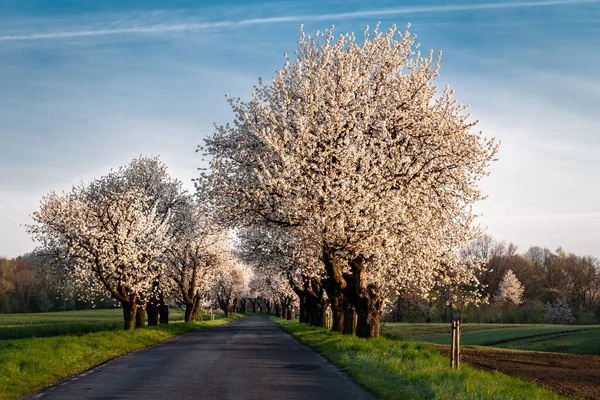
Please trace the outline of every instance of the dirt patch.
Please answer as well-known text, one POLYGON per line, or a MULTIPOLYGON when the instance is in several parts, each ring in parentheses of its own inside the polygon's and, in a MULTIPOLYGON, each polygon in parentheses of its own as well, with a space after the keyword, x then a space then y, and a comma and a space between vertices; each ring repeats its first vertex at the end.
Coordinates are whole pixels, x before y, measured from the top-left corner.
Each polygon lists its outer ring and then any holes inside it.
MULTIPOLYGON (((461 349, 462 356, 461 360, 475 367, 487 370, 497 370, 501 372, 543 385, 551 390, 564 395, 582 397, 586 399, 600 399, 600 356, 562 354, 538 352, 516 352, 495 350, 461 349)), ((449 350, 441 350, 444 355, 449 356, 449 350)))

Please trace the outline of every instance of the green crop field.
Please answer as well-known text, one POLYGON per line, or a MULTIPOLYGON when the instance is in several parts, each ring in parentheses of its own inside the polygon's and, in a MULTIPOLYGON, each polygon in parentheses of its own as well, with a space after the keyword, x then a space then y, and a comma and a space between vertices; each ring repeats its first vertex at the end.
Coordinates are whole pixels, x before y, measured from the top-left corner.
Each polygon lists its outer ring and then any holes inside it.
MULTIPOLYGON (((463 324, 461 328, 461 345, 468 345, 487 346, 518 350, 562 352, 562 353, 600 355, 600 326, 594 325, 575 326, 571 325, 531 325, 509 324, 463 324)), ((449 345, 451 340, 450 335, 450 324, 420 324, 386 323, 381 332, 389 338, 432 343, 437 344, 449 345)))
MULTIPOLYGON (((77 335, 108 330, 122 329, 123 325, 122 309, 110 309, 108 310, 93 310, 21 314, 0 314, 0 340, 21 339, 36 337, 47 337, 63 335, 77 335)), ((170 309, 170 321, 175 322, 183 320, 183 309, 170 309)))

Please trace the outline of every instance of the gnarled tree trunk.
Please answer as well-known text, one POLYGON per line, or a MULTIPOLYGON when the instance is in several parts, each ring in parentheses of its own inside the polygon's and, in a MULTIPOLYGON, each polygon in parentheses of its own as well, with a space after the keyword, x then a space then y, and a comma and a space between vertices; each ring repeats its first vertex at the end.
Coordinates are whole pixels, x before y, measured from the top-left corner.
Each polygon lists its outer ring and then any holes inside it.
POLYGON ((200 302, 200 299, 198 295, 195 295, 191 302, 186 302, 185 304, 185 308, 184 321, 186 322, 190 322, 197 321, 198 319, 198 314, 200 302))
POLYGON ((124 323, 124 330, 133 330, 135 326, 136 318, 137 311, 138 307, 137 303, 134 301, 125 302, 127 301, 120 301, 123 309, 124 323))
POLYGON ((364 338, 374 338, 379 337, 380 321, 383 309, 383 297, 380 289, 374 284, 367 285, 365 281, 365 258, 358 256, 350 261, 350 273, 344 273, 337 263, 335 251, 324 245, 323 250, 323 258, 326 272, 334 287, 343 294, 344 322, 344 333, 352 334, 364 338))

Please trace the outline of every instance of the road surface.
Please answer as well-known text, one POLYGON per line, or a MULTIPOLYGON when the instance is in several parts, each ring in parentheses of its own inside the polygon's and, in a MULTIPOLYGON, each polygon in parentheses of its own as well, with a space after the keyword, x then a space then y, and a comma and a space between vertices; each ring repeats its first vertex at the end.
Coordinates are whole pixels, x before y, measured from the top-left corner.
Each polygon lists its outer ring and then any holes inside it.
POLYGON ((338 399, 351 400, 376 399, 335 366, 294 339, 265 317, 245 317, 222 326, 201 330, 112 360, 102 365, 24 397, 30 399, 179 399, 291 400, 295 399, 328 400, 338 399))

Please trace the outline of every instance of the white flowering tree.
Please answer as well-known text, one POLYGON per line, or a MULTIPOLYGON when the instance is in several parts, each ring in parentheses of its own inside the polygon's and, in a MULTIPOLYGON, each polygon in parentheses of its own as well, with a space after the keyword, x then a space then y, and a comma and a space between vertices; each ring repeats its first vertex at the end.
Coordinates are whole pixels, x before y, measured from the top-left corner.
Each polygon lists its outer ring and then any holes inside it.
POLYGON ((552 324, 570 324, 576 321, 571 308, 565 300, 559 298, 545 304, 545 314, 546 322, 552 324))
POLYGON ((509 269, 505 274, 500 283, 494 297, 497 302, 502 303, 508 302, 516 306, 520 305, 523 301, 522 299, 525 289, 512 270, 509 269))
POLYGON ((463 254, 458 261, 451 265, 446 265, 438 271, 437 280, 433 293, 428 294, 434 298, 439 296, 448 308, 451 314, 451 318, 463 320, 466 310, 469 305, 478 306, 483 303, 487 303, 489 295, 484 294, 486 287, 481 283, 477 277, 484 271, 482 260, 478 260, 467 257, 463 254))
MULTIPOLYGON (((187 210, 191 201, 191 197, 182 187, 182 182, 170 176, 167 170, 167 166, 156 156, 152 157, 138 157, 111 175, 115 176, 119 186, 124 191, 132 189, 142 190, 146 197, 145 212, 155 210, 161 220, 169 223, 168 244, 175 244, 179 239, 176 235, 178 228, 173 217, 187 210)), ((147 297, 145 308, 148 316, 148 325, 158 324, 160 314, 160 323, 168 323, 168 307, 166 303, 167 299, 177 293, 177 289, 167 272, 167 260, 163 257, 162 263, 156 263, 156 270, 154 276, 153 288, 147 297)))
POLYGON ((53 192, 43 198, 40 210, 34 213, 32 217, 37 224, 28 228, 35 240, 41 243, 42 251, 55 255, 65 262, 55 264, 65 268, 59 272, 70 277, 91 292, 108 291, 123 307, 125 329, 133 329, 138 308, 143 307, 153 288, 153 282, 157 277, 160 258, 164 252, 168 229, 167 222, 153 209, 149 212, 145 208, 147 199, 141 190, 120 191, 113 188, 110 179, 104 178, 92 182, 88 187, 75 187, 71 193, 59 195, 53 192))
POLYGON ((305 323, 304 313, 305 315, 304 291, 302 287, 302 273, 309 273, 301 262, 293 247, 296 242, 288 235, 291 231, 282 229, 261 229, 257 226, 241 230, 237 232, 238 239, 237 257, 253 269, 253 286, 265 297, 271 298, 275 305, 276 315, 293 319, 291 311, 296 303, 296 297, 300 298, 300 320, 305 323))
MULTIPOLYGON (((269 224, 273 226, 297 228, 296 233, 304 236, 299 241, 321 249, 314 256, 319 259, 321 273, 329 278, 330 292, 342 299, 357 316, 356 335, 376 338, 385 298, 399 287, 413 287, 418 284, 423 292, 434 286, 437 270, 477 233, 472 227, 472 203, 483 198, 476 186, 497 151, 497 143, 472 130, 476 123, 469 122, 465 107, 453 100, 453 92, 447 87, 440 91, 434 83, 439 71, 439 58, 415 53, 414 38, 408 32, 400 33, 393 27, 386 32, 366 31, 364 41, 358 44, 353 34, 342 35, 336 41, 331 29, 312 37, 302 33, 294 60, 288 59, 269 84, 259 81, 250 101, 228 100, 236 116, 233 124, 220 127, 206 142, 206 153, 212 157, 210 172, 200 180, 198 186, 213 202, 222 215, 234 218, 236 224, 269 224)), ((333 301, 334 313, 343 314, 333 301)))
POLYGON ((57 262, 47 264, 54 267, 57 274, 71 278, 80 286, 91 292, 108 292, 122 304, 126 329, 144 325, 146 305, 153 306, 157 313, 161 303, 165 309, 163 293, 170 290, 171 283, 165 271, 165 252, 172 240, 170 221, 173 208, 181 201, 183 195, 180 182, 168 176, 165 165, 156 158, 140 158, 121 168, 93 181, 88 185, 81 184, 66 194, 51 193, 43 198, 40 210, 32 215, 36 224, 28 227, 33 239, 41 243, 41 252, 54 258, 57 262))
MULTIPOLYGON (((254 279, 263 281, 261 285, 265 292, 273 294, 275 302, 279 303, 278 314, 283 307, 282 303, 288 306, 295 302, 289 296, 294 293, 298 297, 300 322, 306 322, 316 326, 326 326, 326 318, 327 300, 324 283, 328 278, 322 274, 322 262, 319 257, 314 255, 319 253, 319 246, 311 246, 311 242, 303 242, 304 235, 296 228, 255 224, 250 228, 243 229, 238 231, 239 238, 237 256, 246 263, 252 266, 256 273, 254 279)), ((343 331, 343 326, 337 330, 343 331)))
POLYGON ((223 311, 227 317, 236 307, 240 299, 246 297, 250 290, 249 285, 252 279, 252 272, 251 268, 237 259, 233 250, 233 238, 230 233, 224 240, 220 240, 217 244, 215 253, 215 261, 216 269, 213 275, 210 297, 223 311))
POLYGON ((205 209, 198 206, 192 199, 188 198, 188 202, 176 208, 171 223, 173 239, 167 251, 167 273, 174 284, 173 297, 185 307, 185 322, 195 321, 201 305, 209 300, 211 283, 221 267, 222 257, 222 252, 226 251, 223 242, 227 243, 228 237, 227 232, 219 228, 210 217, 205 209))

